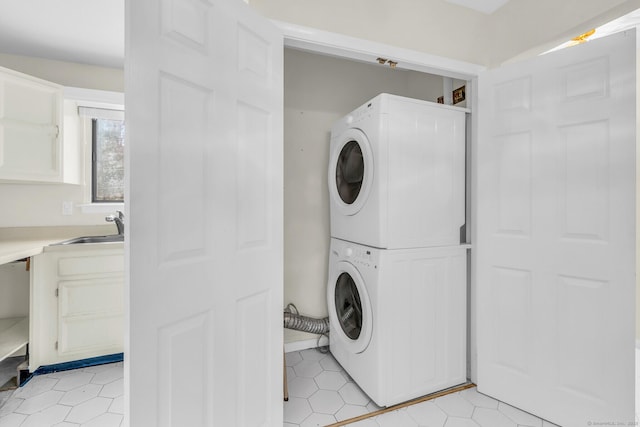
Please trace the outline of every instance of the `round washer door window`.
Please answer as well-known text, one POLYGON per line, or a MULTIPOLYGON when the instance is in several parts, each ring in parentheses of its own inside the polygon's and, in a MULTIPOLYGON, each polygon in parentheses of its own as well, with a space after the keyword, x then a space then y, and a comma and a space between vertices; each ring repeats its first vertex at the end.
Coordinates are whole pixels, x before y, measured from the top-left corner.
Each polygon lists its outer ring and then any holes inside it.
POLYGON ((358 212, 366 202, 373 178, 373 157, 370 145, 364 133, 357 129, 348 129, 332 143, 329 172, 329 187, 334 203, 343 214, 352 215, 358 212))
POLYGON ((352 277, 347 272, 342 272, 337 280, 334 295, 337 318, 341 328, 345 335, 352 340, 357 340, 362 332, 362 324, 363 320, 362 305, 359 292, 352 277))
POLYGON ((345 262, 339 262, 329 283, 328 290, 328 300, 332 334, 337 334, 342 341, 355 353, 359 353, 365 350, 370 342, 372 330, 372 314, 369 298, 361 276, 352 264, 345 262))

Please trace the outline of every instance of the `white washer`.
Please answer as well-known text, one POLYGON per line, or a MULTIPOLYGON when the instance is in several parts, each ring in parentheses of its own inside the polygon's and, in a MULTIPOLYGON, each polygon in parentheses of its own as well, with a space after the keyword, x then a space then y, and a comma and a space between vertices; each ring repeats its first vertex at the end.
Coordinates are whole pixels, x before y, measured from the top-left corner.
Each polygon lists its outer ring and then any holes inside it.
POLYGON ((330 320, 330 349, 335 358, 369 397, 380 406, 389 406, 466 382, 466 248, 462 246, 389 250, 379 249, 331 238, 331 243, 327 294, 330 320))
POLYGON ((380 94, 334 124, 332 128, 330 147, 328 181, 330 197, 330 225, 332 237, 381 248, 408 248, 460 244, 460 227, 465 223, 465 112, 461 109, 434 103, 386 94, 380 94))

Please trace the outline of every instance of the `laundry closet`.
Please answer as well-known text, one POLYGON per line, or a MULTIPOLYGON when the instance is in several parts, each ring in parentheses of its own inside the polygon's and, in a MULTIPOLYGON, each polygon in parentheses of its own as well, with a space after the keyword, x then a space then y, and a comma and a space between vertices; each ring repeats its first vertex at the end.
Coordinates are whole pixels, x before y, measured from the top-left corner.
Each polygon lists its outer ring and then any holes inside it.
MULTIPOLYGON (((359 62, 286 48, 284 56, 284 304, 293 303, 303 315, 320 318, 327 316, 327 283, 329 244, 329 195, 327 183, 330 134, 333 123, 354 109, 381 93, 385 93, 434 102, 443 95, 444 80, 442 76, 395 68, 385 64, 359 62)), ((317 336, 285 328, 285 344, 292 349, 306 348, 317 336)), ((463 86, 467 82, 453 79, 453 90, 463 86)), ((461 101, 455 106, 465 108, 467 102, 461 101)))

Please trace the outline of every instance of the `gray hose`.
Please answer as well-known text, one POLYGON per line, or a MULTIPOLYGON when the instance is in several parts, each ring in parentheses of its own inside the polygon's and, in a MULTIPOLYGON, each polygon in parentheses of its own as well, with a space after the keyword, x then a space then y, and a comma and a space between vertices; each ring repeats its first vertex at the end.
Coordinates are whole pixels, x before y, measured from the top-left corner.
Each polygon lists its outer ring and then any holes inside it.
POLYGON ((329 331, 329 317, 318 319, 309 317, 298 314, 292 303, 285 310, 283 315, 284 323, 284 328, 302 331, 314 334, 327 334, 329 331), (292 312, 291 308, 293 308, 296 312, 292 312))

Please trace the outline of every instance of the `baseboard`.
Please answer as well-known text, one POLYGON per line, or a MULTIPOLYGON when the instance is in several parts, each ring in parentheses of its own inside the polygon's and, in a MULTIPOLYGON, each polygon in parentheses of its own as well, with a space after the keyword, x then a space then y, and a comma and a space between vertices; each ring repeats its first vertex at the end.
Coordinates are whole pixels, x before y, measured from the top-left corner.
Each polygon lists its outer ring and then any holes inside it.
POLYGON ((100 356, 84 359, 48 365, 41 366, 20 381, 20 388, 28 382, 35 376, 75 369, 123 361, 123 353, 117 353, 108 355, 100 356))
POLYGON ((284 349, 285 353, 296 351, 299 351, 311 348, 316 348, 320 346, 326 346, 330 344, 326 336, 322 336, 319 343, 317 339, 312 339, 300 341, 296 341, 284 344, 284 349))

